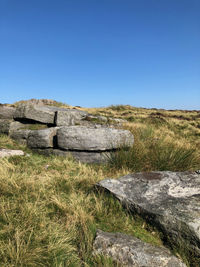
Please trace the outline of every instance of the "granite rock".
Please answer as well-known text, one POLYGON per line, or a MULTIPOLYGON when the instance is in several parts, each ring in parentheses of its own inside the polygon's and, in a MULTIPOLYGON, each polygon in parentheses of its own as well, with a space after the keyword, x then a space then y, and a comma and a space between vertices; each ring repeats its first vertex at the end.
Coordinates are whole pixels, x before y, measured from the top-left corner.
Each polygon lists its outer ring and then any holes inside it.
POLYGON ((6 106, 4 105, 0 105, 0 119, 13 119, 14 115, 16 109, 13 107, 6 106))
POLYGON ((138 239, 134 237, 127 235, 119 233, 110 233, 104 232, 100 230, 97 230, 97 234, 93 246, 93 255, 102 255, 111 257, 114 261, 119 262, 122 266, 141 267, 186 267, 186 265, 180 260, 171 254, 169 250, 165 248, 161 247, 157 247, 147 243, 145 243, 138 239))
POLYGON ((124 130, 104 127, 100 127, 94 128, 96 127, 73 126, 67 127, 60 127, 57 132, 58 143, 58 147, 68 150, 94 151, 102 151, 118 149, 122 146, 127 147, 132 147, 134 140, 133 135, 128 130, 124 130))
POLYGON ((32 130, 24 129, 20 129, 18 130, 14 130, 10 131, 10 132, 9 136, 13 139, 17 141, 22 144, 26 145, 27 144, 27 140, 29 135, 31 131, 32 130))
POLYGON ((56 127, 50 127, 52 128, 48 128, 40 130, 33 130, 28 134, 27 143, 28 147, 33 148, 49 148, 56 146, 57 141, 56 134, 58 128, 56 127))
POLYGON ((21 105, 18 106, 14 115, 14 118, 17 120, 28 120, 42 123, 49 124, 54 124, 55 122, 55 113, 58 109, 57 107, 47 106, 21 104, 21 105))
POLYGON ((56 117, 55 122, 57 126, 67 126, 76 125, 76 123, 80 123, 79 122, 87 117, 88 113, 80 110, 72 109, 66 109, 64 110, 58 110, 56 113, 56 117))
POLYGON ((118 179, 107 179, 98 183, 98 186, 108 191, 121 201, 124 206, 134 213, 138 214, 163 233, 164 239, 170 245, 184 251, 188 261, 190 262, 190 266, 199 266, 200 262, 200 175, 196 172, 176 172, 165 171, 161 172, 138 173, 127 175, 118 179))
POLYGON ((9 134, 10 128, 10 126, 13 121, 9 119, 0 119, 0 134, 9 134))

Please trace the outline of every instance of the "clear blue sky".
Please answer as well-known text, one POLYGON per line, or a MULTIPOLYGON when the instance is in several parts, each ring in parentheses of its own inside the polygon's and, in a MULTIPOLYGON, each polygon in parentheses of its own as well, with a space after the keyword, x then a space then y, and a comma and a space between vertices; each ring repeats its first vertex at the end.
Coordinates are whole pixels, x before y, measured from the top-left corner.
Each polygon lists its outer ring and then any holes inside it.
POLYGON ((200 0, 195 0, 0 0, 0 103, 11 103, 18 100, 34 98, 48 98, 74 105, 93 107, 115 104, 129 104, 135 106, 174 109, 200 109, 200 0))

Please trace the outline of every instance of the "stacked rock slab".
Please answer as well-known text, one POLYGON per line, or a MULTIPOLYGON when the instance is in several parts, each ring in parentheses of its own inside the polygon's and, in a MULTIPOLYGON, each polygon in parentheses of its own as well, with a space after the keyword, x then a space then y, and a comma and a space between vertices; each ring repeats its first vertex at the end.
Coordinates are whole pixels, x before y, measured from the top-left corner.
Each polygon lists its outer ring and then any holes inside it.
MULTIPOLYGON (((25 104, 21 104, 16 109, 12 109, 12 115, 9 117, 3 117, 0 123, 0 133, 5 133, 10 135, 10 137, 21 143, 26 144, 35 151, 42 154, 49 155, 71 156, 80 161, 90 163, 101 163, 107 161, 112 153, 121 146, 130 147, 133 145, 134 139, 132 134, 126 130, 116 129, 113 127, 109 127, 101 122, 107 122, 107 119, 100 116, 94 116, 83 111, 75 109, 68 109, 51 106, 25 104), (29 129, 30 124, 40 124, 47 128, 44 129, 34 130, 29 129), (92 120, 100 121, 102 124, 95 124, 92 120)), ((2 114, 6 114, 5 110, 2 114)))
POLYGON ((134 213, 138 214, 160 230, 168 244, 179 249, 180 254, 183 250, 191 267, 192 266, 200 266, 200 174, 197 172, 174 172, 167 171, 163 172, 137 173, 125 176, 118 179, 107 179, 98 183, 98 186, 109 191, 121 201, 124 206, 134 213))
POLYGON ((115 261, 123 266, 128 266, 132 267, 135 266, 140 267, 138 266, 145 267, 186 267, 186 265, 180 260, 171 254, 169 250, 165 248, 161 247, 156 247, 150 244, 142 242, 142 241, 134 237, 119 233, 107 233, 97 229, 96 237, 93 246, 93 255, 102 255, 110 257, 115 261))

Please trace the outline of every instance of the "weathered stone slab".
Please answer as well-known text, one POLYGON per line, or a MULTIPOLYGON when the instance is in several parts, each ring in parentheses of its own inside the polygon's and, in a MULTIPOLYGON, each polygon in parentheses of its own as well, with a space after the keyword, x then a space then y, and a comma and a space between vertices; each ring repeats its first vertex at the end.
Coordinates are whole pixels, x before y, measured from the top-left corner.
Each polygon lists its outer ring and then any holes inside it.
POLYGON ((56 139, 56 133, 58 128, 56 127, 52 127, 50 128, 39 130, 32 130, 29 134, 27 140, 27 145, 31 148, 47 148, 52 147, 55 145, 56 139))
POLYGON ((117 262, 123 265, 121 266, 150 267, 186 267, 186 265, 177 258, 171 254, 169 250, 165 248, 161 247, 156 247, 150 244, 142 242, 142 241, 134 237, 127 235, 119 233, 110 233, 104 232, 100 230, 97 230, 97 234, 93 246, 94 255, 101 255, 108 256, 112 258, 117 262))
POLYGON ((199 266, 200 262, 200 174, 193 172, 174 172, 167 171, 163 172, 137 173, 124 176, 117 180, 113 179, 107 179, 98 183, 99 186, 109 191, 113 194, 131 211, 140 215, 153 225, 163 232, 165 241, 166 239, 171 246, 174 246, 183 251, 184 250, 187 258, 191 265, 189 266, 199 266))
POLYGON ((24 154, 25 153, 21 150, 16 150, 4 149, 0 149, 0 158, 4 157, 17 156, 23 156, 24 154))
POLYGON ((64 110, 58 110, 56 113, 56 125, 59 126, 70 126, 74 125, 80 121, 86 118, 88 114, 89 113, 80 110, 70 109, 66 109, 64 110))
POLYGON ((59 156, 68 157, 72 156, 73 157, 78 161, 85 163, 90 163, 99 164, 107 162, 109 160, 110 154, 109 152, 93 152, 75 151, 68 151, 57 149, 49 148, 45 148, 47 149, 36 149, 32 150, 40 154, 49 156, 54 155, 59 156))
POLYGON ((125 130, 103 127, 96 128, 92 127, 91 128, 82 126, 71 126, 67 127, 62 127, 58 130, 57 134, 58 140, 58 146, 63 149, 70 150, 93 151, 100 151, 111 150, 116 149, 122 146, 129 147, 133 145, 134 140, 133 136, 130 131, 125 130))
POLYGON ((10 132, 9 136, 13 139, 17 141, 22 144, 26 145, 27 143, 27 139, 31 130, 25 129, 21 129, 19 130, 14 130, 10 131, 10 132))
POLYGON ((2 105, 0 105, 0 119, 13 119, 14 115, 16 109, 14 107, 10 107, 2 105))
POLYGON ((31 105, 25 105, 23 104, 18 106, 14 115, 14 118, 20 120, 32 120, 38 122, 49 124, 54 124, 55 122, 55 112, 59 109, 56 107, 49 106, 31 105))

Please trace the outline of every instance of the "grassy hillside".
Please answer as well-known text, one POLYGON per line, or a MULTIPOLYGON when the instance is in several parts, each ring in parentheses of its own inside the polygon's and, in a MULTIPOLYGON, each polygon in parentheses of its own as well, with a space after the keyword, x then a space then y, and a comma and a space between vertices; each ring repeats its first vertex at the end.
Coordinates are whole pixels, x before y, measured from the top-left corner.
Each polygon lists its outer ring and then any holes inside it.
MULTIPOLYGON (((121 105, 95 109, 84 109, 91 113, 111 117, 127 119, 127 122, 119 126, 131 130, 135 135, 135 144, 132 150, 126 151, 122 150, 112 157, 108 165, 100 166, 83 164, 76 162, 71 158, 47 157, 35 154, 13 141, 8 136, 0 135, 0 148, 22 149, 29 154, 24 157, 0 158, 0 266, 12 267, 55 266, 117 266, 111 259, 92 256, 92 244, 97 227, 105 231, 121 232, 131 234, 145 241, 160 246, 162 243, 159 234, 140 219, 127 213, 121 206, 119 202, 105 193, 98 191, 94 186, 96 182, 108 177, 116 177, 137 171, 164 170, 193 170, 200 169, 200 111, 170 111, 150 109, 144 109, 121 105)), ((59 106, 66 106, 61 103, 59 106)))

